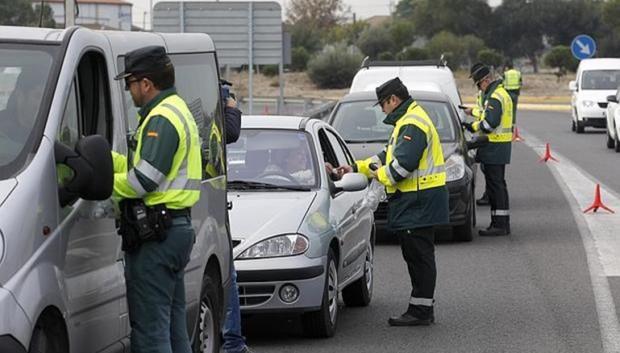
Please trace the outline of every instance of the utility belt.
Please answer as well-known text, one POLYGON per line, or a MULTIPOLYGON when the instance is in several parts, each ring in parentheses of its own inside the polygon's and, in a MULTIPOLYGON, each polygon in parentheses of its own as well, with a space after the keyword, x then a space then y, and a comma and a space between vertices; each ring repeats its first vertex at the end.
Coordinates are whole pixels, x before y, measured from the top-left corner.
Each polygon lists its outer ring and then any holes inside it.
POLYGON ((177 210, 169 209, 163 204, 151 206, 146 206, 142 199, 123 199, 119 204, 120 211, 121 215, 118 233, 122 238, 122 250, 128 253, 138 250, 142 244, 151 241, 156 241, 161 242, 165 240, 167 235, 167 231, 172 225, 172 219, 175 217, 185 216, 190 217, 191 213, 189 208, 177 210))

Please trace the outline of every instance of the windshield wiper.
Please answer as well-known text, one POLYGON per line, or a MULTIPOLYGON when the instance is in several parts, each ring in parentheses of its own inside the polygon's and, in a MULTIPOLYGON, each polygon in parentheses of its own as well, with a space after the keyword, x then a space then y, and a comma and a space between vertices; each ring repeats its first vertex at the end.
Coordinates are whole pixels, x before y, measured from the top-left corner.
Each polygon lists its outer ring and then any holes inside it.
POLYGON ((301 191, 310 191, 310 188, 308 187, 289 185, 279 185, 268 183, 251 181, 243 180, 228 181, 228 186, 234 189, 240 189, 244 190, 253 189, 265 189, 274 190, 278 189, 282 190, 301 191))

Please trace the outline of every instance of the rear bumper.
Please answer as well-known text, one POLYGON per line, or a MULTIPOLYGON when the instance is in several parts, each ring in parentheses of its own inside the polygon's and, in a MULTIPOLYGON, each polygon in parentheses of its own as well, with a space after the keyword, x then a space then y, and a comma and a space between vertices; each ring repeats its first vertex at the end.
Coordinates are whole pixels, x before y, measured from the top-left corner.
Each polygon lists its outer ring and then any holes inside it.
POLYGON ((584 126, 600 128, 606 128, 607 124, 607 119, 604 117, 601 118, 597 117, 583 117, 581 121, 581 122, 584 126))

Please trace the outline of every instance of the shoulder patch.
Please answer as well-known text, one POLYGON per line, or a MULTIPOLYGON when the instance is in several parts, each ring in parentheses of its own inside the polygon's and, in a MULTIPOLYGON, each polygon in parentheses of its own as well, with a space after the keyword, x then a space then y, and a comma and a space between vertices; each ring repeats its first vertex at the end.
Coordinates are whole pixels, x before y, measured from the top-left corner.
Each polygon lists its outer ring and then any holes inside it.
POLYGON ((403 138, 406 140, 410 141, 413 139, 411 137, 407 135, 403 135, 403 138))
POLYGON ((148 131, 147 133, 147 137, 153 137, 157 138, 158 137, 158 133, 155 131, 148 131))

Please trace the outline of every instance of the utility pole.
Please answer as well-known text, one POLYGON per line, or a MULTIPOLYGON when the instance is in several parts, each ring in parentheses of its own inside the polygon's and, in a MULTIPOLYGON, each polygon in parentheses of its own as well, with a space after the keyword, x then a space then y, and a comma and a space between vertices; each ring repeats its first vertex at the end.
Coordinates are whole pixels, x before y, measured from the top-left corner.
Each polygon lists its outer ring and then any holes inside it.
POLYGON ((65 28, 70 27, 75 25, 75 1, 77 0, 65 0, 65 28))
MULTIPOLYGON (((153 0, 149 0, 149 6, 150 24, 150 30, 153 31, 153 0)), ((146 27, 143 28, 146 30, 146 27)))

